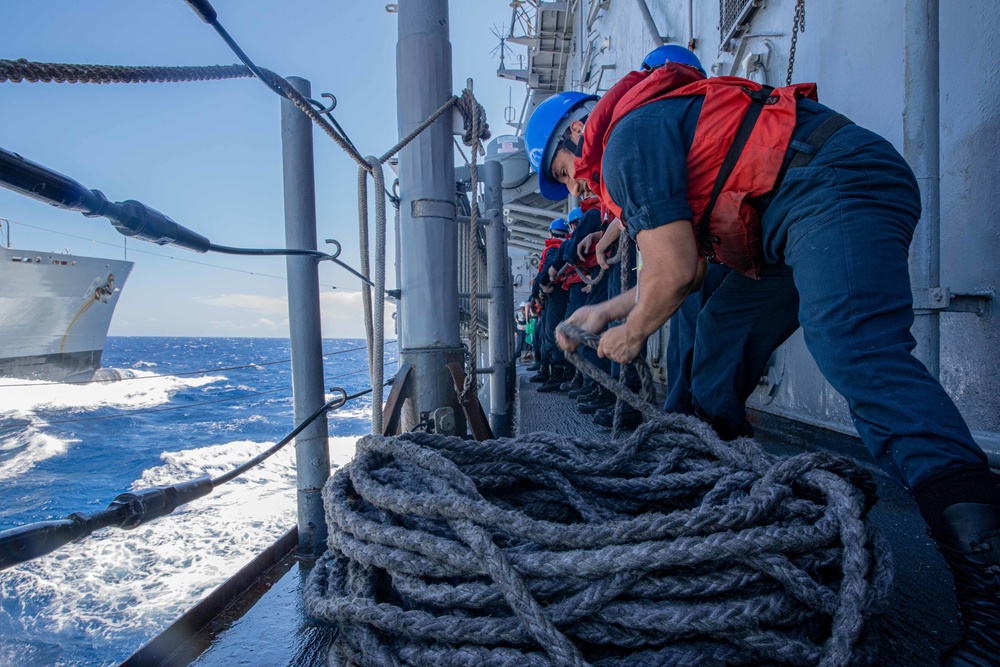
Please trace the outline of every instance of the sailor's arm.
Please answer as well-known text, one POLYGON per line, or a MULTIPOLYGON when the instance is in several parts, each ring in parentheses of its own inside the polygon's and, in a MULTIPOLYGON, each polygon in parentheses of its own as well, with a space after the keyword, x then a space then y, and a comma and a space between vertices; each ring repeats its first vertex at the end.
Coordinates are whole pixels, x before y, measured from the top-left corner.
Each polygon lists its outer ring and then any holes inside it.
POLYGON ((630 361, 639 354, 646 338, 657 330, 680 306, 688 295, 699 286, 705 271, 704 263, 698 261, 698 253, 692 226, 689 221, 680 220, 664 225, 639 231, 636 238, 642 260, 637 297, 624 325, 610 329, 602 336, 598 354, 623 363, 630 361))

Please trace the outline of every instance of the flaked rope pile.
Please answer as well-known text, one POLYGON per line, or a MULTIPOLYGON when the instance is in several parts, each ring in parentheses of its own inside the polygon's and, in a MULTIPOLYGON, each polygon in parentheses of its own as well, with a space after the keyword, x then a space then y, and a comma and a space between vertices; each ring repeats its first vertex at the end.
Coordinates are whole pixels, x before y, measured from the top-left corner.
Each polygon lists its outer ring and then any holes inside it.
POLYGON ((305 587, 307 612, 338 627, 331 658, 357 665, 577 665, 844 665, 871 662, 875 634, 869 621, 884 602, 891 582, 891 561, 885 542, 866 518, 876 495, 871 475, 850 461, 818 452, 778 459, 747 439, 724 444, 707 425, 687 417, 667 416, 644 425, 626 440, 615 441, 541 433, 481 443, 422 433, 390 437, 368 435, 359 440, 356 459, 333 475, 324 490, 330 549, 317 564, 305 587))

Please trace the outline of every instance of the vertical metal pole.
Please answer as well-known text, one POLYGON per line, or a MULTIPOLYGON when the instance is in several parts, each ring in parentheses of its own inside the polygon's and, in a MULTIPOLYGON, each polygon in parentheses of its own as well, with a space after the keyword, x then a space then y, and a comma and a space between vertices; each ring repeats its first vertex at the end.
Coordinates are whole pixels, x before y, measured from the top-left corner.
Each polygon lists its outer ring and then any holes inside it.
POLYGON ((494 435, 498 437, 507 437, 511 435, 511 395, 508 390, 508 381, 513 362, 510 343, 513 330, 513 309, 512 296, 508 299, 509 265, 504 219, 502 213, 502 186, 503 172, 502 165, 497 161, 487 161, 478 168, 484 182, 484 195, 488 225, 486 233, 487 277, 489 295, 489 344, 491 365, 493 372, 490 376, 490 422, 494 435))
MULTIPOLYGON (((405 430, 420 421, 420 413, 446 406, 454 406, 459 433, 465 431, 453 384, 445 363, 464 360, 459 330, 455 188, 451 114, 445 114, 401 151, 399 156, 400 206, 400 249, 401 297, 399 309, 400 358, 414 367, 413 392, 403 405, 402 426, 405 430)), ((447 0, 409 0, 399 3, 397 55, 397 117, 400 138, 409 133, 452 95, 452 61, 447 0)))
MULTIPOLYGON (((910 252, 910 275, 913 289, 926 295, 929 290, 940 286, 940 155, 939 0, 907 0, 905 4, 905 94, 903 123, 904 133, 904 153, 917 179, 921 193, 922 215, 915 232, 910 252)), ((940 315, 934 310, 917 310, 912 331, 917 343, 915 354, 935 377, 940 377, 940 315)))
MULTIPOLYGON (((294 410, 294 420, 297 425, 325 403, 318 270, 317 260, 310 257, 288 256, 286 262, 294 410)), ((287 248, 317 249, 317 238, 312 123, 290 100, 282 100, 281 107, 286 244, 287 248)), ((318 555, 324 550, 327 533, 321 495, 322 488, 330 474, 327 421, 322 415, 295 438, 297 486, 298 553, 318 555)), ((288 82, 304 96, 311 97, 310 81, 290 76, 288 82)))
POLYGON ((637 0, 639 12, 651 37, 655 47, 664 46, 664 41, 657 27, 648 7, 646 0, 637 0))

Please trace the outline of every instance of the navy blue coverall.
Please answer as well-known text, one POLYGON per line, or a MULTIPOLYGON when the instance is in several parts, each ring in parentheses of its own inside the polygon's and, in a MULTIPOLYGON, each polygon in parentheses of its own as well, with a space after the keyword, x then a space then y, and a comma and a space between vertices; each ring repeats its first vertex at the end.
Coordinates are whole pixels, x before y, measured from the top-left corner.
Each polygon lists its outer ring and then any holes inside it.
MULTIPOLYGON (((761 202, 765 267, 760 281, 731 272, 708 300, 698 318, 692 365, 692 395, 696 413, 721 431, 739 432, 745 420, 745 401, 757 383, 773 350, 801 325, 807 346, 826 379, 846 398, 860 438, 879 464, 911 487, 924 480, 987 462, 954 404, 939 383, 911 353, 914 347, 912 298, 908 270, 908 248, 921 211, 917 183, 907 164, 887 140, 853 123, 840 129, 816 152, 808 166, 788 170, 772 200, 761 202)), ((630 112, 613 130, 603 157, 604 187, 621 207, 633 238, 643 230, 693 218, 686 196, 686 153, 690 149, 703 98, 681 97, 654 102, 630 112)), ((800 145, 833 111, 815 102, 800 99, 792 148, 800 145)))

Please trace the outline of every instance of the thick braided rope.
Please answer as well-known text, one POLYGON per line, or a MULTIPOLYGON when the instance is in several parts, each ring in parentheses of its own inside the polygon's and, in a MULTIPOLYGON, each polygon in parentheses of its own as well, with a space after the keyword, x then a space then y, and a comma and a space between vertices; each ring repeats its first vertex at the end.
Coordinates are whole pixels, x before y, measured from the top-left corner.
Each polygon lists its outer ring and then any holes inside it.
MULTIPOLYGON (((609 374, 587 360, 577 351, 564 351, 565 356, 576 368, 615 395, 619 402, 628 404, 640 411, 647 420, 655 420, 663 415, 652 403, 655 399, 652 372, 647 360, 640 355, 630 363, 636 368, 641 382, 641 396, 630 390, 623 382, 617 381, 609 374)), ((599 347, 600 336, 586 331, 575 325, 563 321, 557 327, 557 332, 580 345, 585 345, 595 350, 599 347)))
MULTIPOLYGON (((621 392, 629 391, 625 383, 626 378, 625 369, 625 364, 622 364, 619 372, 618 387, 614 392, 616 396, 612 424, 612 437, 616 439, 620 437, 624 406, 626 402, 621 392)), ((620 294, 625 294, 629 288, 630 254, 632 241, 626 230, 621 233, 619 241, 620 269, 620 294)), ((650 380, 648 392, 645 396, 651 402, 652 383, 650 374, 650 380)), ((644 390, 647 380, 640 374, 644 390)), ((645 361, 644 353, 640 352, 638 359, 645 361)))
POLYGON ((254 76, 247 67, 241 64, 222 66, 115 66, 34 62, 24 59, 12 60, 0 60, 0 82, 61 83, 149 83, 184 82, 241 78, 250 78, 254 76))
POLYGON ((329 551, 313 570, 304 590, 307 612, 338 627, 332 654, 366 667, 393 665, 721 665, 820 665, 828 667, 872 662, 877 634, 870 620, 887 598, 893 567, 884 540, 866 519, 876 494, 870 474, 848 460, 817 452, 784 458, 768 455, 749 439, 723 444, 709 427, 693 418, 671 415, 645 424, 625 440, 613 441, 539 433, 482 443, 424 433, 360 438, 355 460, 335 473, 324 489, 329 551))
MULTIPOLYGON (((593 278, 591 278, 582 272, 579 268, 574 265, 571 265, 573 269, 581 280, 587 285, 596 285, 600 283, 606 274, 606 269, 602 266, 597 275, 593 278)), ((610 266, 620 263, 623 247, 620 243, 616 254, 607 260, 607 264, 610 266)))

